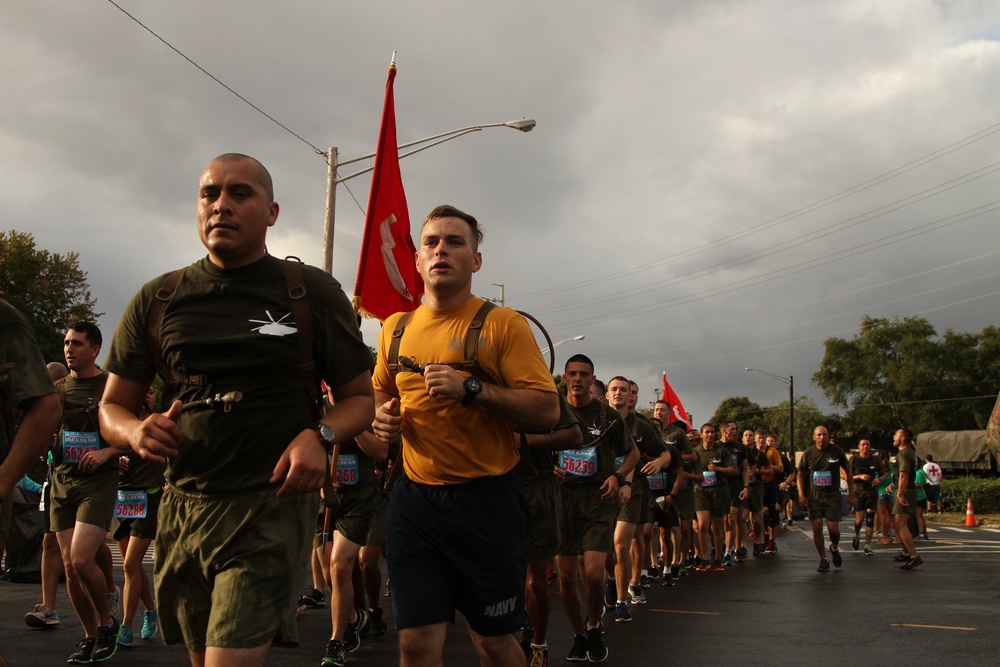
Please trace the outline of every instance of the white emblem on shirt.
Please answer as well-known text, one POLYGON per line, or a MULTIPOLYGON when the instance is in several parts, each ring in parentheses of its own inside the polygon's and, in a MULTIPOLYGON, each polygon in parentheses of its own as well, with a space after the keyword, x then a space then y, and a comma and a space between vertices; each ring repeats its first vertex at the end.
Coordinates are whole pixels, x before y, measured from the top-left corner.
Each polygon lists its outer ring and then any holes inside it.
POLYGON ((276 321, 269 311, 265 310, 268 320, 248 320, 252 323, 256 323, 262 325, 251 329, 265 335, 278 336, 285 336, 298 332, 294 322, 283 323, 286 318, 290 317, 291 313, 287 313, 276 321))

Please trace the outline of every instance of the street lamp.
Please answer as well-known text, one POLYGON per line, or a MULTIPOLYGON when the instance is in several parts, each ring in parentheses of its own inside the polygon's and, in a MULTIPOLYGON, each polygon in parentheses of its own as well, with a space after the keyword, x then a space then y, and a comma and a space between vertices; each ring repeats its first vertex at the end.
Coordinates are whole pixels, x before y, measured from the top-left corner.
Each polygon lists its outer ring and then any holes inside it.
POLYGON ((759 372, 779 381, 786 382, 789 387, 789 450, 793 457, 795 452, 794 435, 794 383, 793 376, 782 376, 764 370, 752 368, 745 368, 744 371, 754 371, 759 372))
POLYGON ((574 337, 558 341, 551 346, 546 348, 541 351, 543 355, 565 343, 573 341, 579 341, 585 339, 585 335, 579 335, 574 337))
MULTIPOLYGON (((348 160, 338 161, 338 149, 332 146, 327 153, 328 169, 328 177, 324 236, 323 269, 326 273, 332 273, 332 264, 336 195, 336 186, 340 183, 372 171, 374 165, 339 178, 336 175, 338 167, 373 158, 377 154, 373 152, 348 160)), ((399 159, 409 156, 458 137, 488 128, 499 127, 508 127, 523 132, 530 132, 536 125, 536 120, 528 118, 524 118, 504 122, 478 125, 461 128, 397 146, 397 150, 417 146, 421 147, 406 153, 399 155, 399 159)))

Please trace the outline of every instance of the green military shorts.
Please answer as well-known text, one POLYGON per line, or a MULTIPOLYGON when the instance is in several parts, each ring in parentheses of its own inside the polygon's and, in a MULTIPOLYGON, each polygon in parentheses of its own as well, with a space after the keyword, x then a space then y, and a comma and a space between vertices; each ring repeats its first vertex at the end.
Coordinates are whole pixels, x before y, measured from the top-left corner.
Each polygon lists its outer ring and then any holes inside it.
POLYGON ((877 511, 878 499, 878 490, 869 485, 861 486, 856 485, 853 490, 854 512, 877 511))
POLYGON ((530 517, 527 546, 527 560, 543 560, 556 556, 559 550, 560 538, 560 527, 558 513, 560 493, 560 485, 554 474, 521 480, 521 487, 528 502, 530 517))
POLYGON ((373 484, 368 484, 357 489, 347 486, 341 486, 338 492, 340 503, 337 509, 335 530, 352 543, 363 546, 367 540, 369 529, 374 517, 379 489, 373 484))
POLYGON ((298 644, 298 631, 295 618, 295 603, 306 574, 317 511, 317 493, 276 498, 276 487, 240 494, 211 495, 180 491, 170 486, 164 491, 155 546, 154 578, 160 626, 165 644, 183 643, 190 651, 204 651, 207 646, 230 648, 256 648, 273 641, 280 644, 298 644))
POLYGON ((57 471, 52 474, 50 513, 50 528, 52 532, 60 532, 74 528, 77 522, 97 526, 107 531, 110 527, 114 512, 119 474, 117 468, 103 468, 91 475, 81 476, 69 476, 57 471))
POLYGON ((610 500, 601 499, 600 487, 591 485, 585 486, 564 486, 560 490, 560 508, 558 521, 560 532, 559 556, 579 556, 588 551, 604 553, 610 551, 613 545, 614 521, 617 504, 610 500))
POLYGON ((113 539, 117 542, 128 537, 151 540, 155 538, 160 504, 163 494, 161 488, 145 489, 146 496, 146 512, 144 517, 138 518, 120 518, 116 517, 113 519, 111 532, 113 539))
POLYGON ((678 515, 679 519, 689 521, 694 519, 696 515, 694 496, 694 488, 689 486, 680 490, 674 502, 678 515))
POLYGON ((763 510, 764 498, 764 485, 759 484, 749 486, 749 493, 747 502, 750 512, 758 512, 763 510))
POLYGON ((904 505, 898 500, 898 497, 894 496, 895 500, 892 512, 893 515, 905 514, 911 516, 916 514, 918 503, 918 492, 915 490, 906 490, 904 493, 908 504, 904 505))
POLYGON ((640 484, 637 482, 632 488, 632 494, 628 503, 620 509, 615 520, 638 525, 649 523, 649 493, 644 482, 640 484))
POLYGON ((375 500, 375 509, 366 540, 364 544, 365 547, 384 547, 386 536, 386 520, 389 501, 388 496, 380 487, 375 500))
POLYGON ((696 511, 710 511, 713 516, 719 517, 723 517, 727 515, 731 508, 731 503, 728 485, 724 484, 719 484, 714 487, 705 487, 699 486, 695 487, 694 499, 696 511))
POLYGON ((839 522, 842 517, 841 496, 839 492, 835 491, 833 492, 812 492, 808 498, 808 512, 810 520, 823 519, 834 522, 839 522))

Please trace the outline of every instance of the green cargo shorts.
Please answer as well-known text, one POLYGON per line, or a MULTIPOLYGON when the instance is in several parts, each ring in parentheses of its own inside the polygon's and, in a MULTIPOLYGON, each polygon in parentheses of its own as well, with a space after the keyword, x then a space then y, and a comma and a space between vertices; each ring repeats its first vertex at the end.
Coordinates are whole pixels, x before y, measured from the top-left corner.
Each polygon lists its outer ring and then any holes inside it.
POLYGON ((560 542, 560 531, 558 512, 560 493, 559 482, 553 474, 521 481, 521 486, 529 507, 530 517, 527 546, 527 560, 542 560, 551 558, 557 555, 560 542))
POLYGON ((50 530, 55 533, 73 529, 78 522, 103 528, 106 532, 110 528, 117 498, 118 482, 118 470, 103 467, 92 475, 68 475, 58 472, 53 472, 50 499, 50 530))
POLYGON ((298 644, 298 631, 295 619, 295 602, 305 579, 316 518, 317 493, 276 498, 276 487, 240 494, 211 495, 180 491, 170 486, 164 491, 155 543, 154 579, 160 626, 165 644, 183 643, 190 651, 204 651, 207 646, 230 648, 256 648, 273 640, 280 644, 298 644))
POLYGON ((618 505, 612 501, 601 499, 601 489, 597 486, 564 486, 561 489, 559 520, 560 537, 559 556, 579 556, 588 551, 605 553, 611 550, 613 543, 614 521, 618 505))

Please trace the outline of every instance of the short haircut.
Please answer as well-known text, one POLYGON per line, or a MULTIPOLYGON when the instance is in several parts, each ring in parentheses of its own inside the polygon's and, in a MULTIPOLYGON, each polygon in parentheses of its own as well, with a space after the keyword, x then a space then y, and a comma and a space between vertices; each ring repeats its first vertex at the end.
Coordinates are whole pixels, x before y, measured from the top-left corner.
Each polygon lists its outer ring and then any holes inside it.
POLYGON ((623 376, 618 375, 613 377, 609 380, 607 384, 609 385, 613 382, 618 381, 623 382, 631 386, 631 382, 623 376))
POLYGON ((591 373, 594 373, 595 367, 593 362, 590 358, 583 354, 575 354, 569 358, 568 358, 564 366, 564 372, 570 363, 582 363, 587 365, 590 367, 591 373))
POLYGON ((594 377, 594 381, 593 385, 597 387, 601 394, 606 394, 606 386, 604 382, 594 377))
POLYGON ((934 459, 932 454, 928 454, 925 459, 928 462, 933 462, 934 459))
POLYGON ((661 399, 659 399, 655 401, 654 406, 662 404, 662 405, 666 405, 669 409, 670 405, 668 401, 661 399))
POLYGON ((422 225, 426 225, 431 220, 450 217, 455 217, 464 220, 470 227, 473 238, 473 250, 478 252, 478 247, 483 241, 484 236, 483 231, 475 217, 462 211, 454 206, 445 204, 435 207, 426 217, 422 225))
POLYGON ((80 333, 84 334, 86 338, 91 345, 102 345, 103 339, 100 329, 93 323, 85 321, 78 321, 69 325, 68 329, 80 333))
POLYGON ((264 189, 268 202, 274 201, 274 190, 271 176, 263 164, 253 157, 239 153, 225 153, 214 158, 211 162, 220 162, 224 163, 228 162, 247 161, 256 165, 258 178, 264 189))
POLYGON ((706 427, 710 427, 717 432, 718 430, 716 426, 714 424, 710 423, 704 423, 699 431, 705 429, 706 427))
POLYGON ((902 433, 904 438, 908 443, 912 443, 913 437, 912 431, 905 427, 899 429, 902 433))

